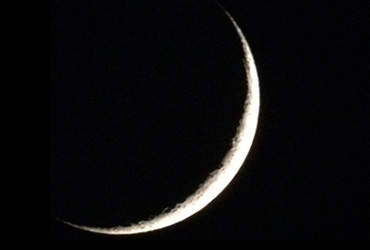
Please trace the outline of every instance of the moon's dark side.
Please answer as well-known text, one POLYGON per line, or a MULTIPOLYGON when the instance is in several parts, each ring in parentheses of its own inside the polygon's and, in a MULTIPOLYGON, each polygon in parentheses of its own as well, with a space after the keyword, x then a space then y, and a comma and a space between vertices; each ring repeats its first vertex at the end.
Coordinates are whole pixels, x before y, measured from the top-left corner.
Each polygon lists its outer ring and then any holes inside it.
POLYGON ((242 114, 246 94, 245 73, 242 60, 243 53, 238 36, 224 13, 215 4, 201 1, 139 1, 115 1, 107 3, 100 1, 62 1, 52 4, 51 45, 50 126, 52 212, 54 216, 85 225, 106 226, 135 222, 159 213, 166 207, 175 205, 192 193, 221 162, 230 147, 242 114))

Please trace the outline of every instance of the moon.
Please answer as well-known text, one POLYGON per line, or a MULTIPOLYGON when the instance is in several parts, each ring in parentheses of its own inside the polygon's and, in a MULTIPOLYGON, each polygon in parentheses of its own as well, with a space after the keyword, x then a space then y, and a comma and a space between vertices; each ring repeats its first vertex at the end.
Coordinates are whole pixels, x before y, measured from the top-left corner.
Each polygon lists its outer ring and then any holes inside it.
POLYGON ((259 87, 259 82, 255 63, 249 46, 240 28, 228 11, 224 10, 234 27, 239 36, 244 54, 243 62, 247 77, 246 82, 248 88, 247 95, 244 105, 244 111, 235 136, 231 148, 225 156, 221 163, 219 168, 211 173, 207 179, 202 183, 196 191, 182 202, 177 204, 174 208, 167 210, 161 214, 150 219, 126 226, 120 226, 108 228, 79 225, 60 219, 58 219, 64 223, 73 227, 90 232, 113 235, 122 235, 143 233, 164 228, 180 222, 184 220, 198 212, 206 206, 222 192, 232 180, 242 166, 250 150, 256 131, 258 120, 260 102, 259 87))

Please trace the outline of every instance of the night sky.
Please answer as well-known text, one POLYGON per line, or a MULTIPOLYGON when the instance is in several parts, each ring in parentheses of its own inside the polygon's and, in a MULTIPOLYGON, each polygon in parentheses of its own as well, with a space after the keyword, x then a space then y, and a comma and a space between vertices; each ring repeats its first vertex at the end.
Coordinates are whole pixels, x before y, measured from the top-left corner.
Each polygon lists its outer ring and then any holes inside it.
POLYGON ((245 163, 231 184, 210 204, 200 212, 179 224, 150 233, 131 236, 107 236, 76 230, 57 221, 56 217, 80 224, 95 226, 109 226, 128 225, 154 216, 184 200, 217 168, 230 147, 242 114, 247 89, 243 64, 243 53, 238 35, 223 11, 212 1, 191 0, 185 1, 64 1, 52 0, 50 8, 50 239, 57 239, 279 239, 367 239, 369 235, 369 166, 365 159, 369 152, 368 142, 364 140, 367 130, 368 82, 369 62, 365 57, 370 40, 365 38, 370 28, 366 1, 343 5, 335 1, 313 1, 288 5, 262 1, 219 1, 230 13, 241 28, 252 49, 260 79, 261 107, 256 137, 245 163))

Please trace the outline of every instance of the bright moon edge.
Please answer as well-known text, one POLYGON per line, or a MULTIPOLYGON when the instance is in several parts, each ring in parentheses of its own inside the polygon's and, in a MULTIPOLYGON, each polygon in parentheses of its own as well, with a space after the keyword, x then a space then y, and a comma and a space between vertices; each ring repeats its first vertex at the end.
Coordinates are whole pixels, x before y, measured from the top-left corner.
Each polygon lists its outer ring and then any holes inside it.
POLYGON ((62 222, 73 227, 91 232, 104 234, 117 235, 135 234, 147 232, 167 227, 173 225, 186 219, 199 211, 205 207, 221 193, 232 180, 242 166, 250 150, 256 131, 257 126, 260 102, 259 89, 259 82, 255 63, 249 46, 240 28, 230 14, 225 10, 226 15, 230 18, 241 40, 244 53, 244 66, 246 71, 248 88, 247 97, 244 106, 244 113, 240 122, 236 135, 233 140, 232 149, 227 153, 222 162, 220 168, 211 173, 205 182, 197 189, 195 193, 190 196, 183 202, 176 205, 173 209, 163 213, 153 218, 133 224, 129 226, 120 226, 108 228, 94 227, 78 225, 61 219, 57 219, 62 222))

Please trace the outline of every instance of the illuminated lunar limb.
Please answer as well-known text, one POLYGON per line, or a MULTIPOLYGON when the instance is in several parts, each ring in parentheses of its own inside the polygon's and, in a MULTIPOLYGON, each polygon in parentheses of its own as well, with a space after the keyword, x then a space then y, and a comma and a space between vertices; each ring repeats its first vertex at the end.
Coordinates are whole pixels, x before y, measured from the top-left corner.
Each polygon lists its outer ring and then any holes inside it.
POLYGON ((213 172, 197 190, 184 201, 178 204, 172 209, 167 209, 161 214, 151 219, 133 224, 129 226, 106 228, 83 226, 62 220, 64 223, 76 228, 92 232, 104 234, 114 234, 118 235, 143 233, 167 227, 182 221, 196 213, 205 207, 221 193, 232 180, 242 166, 250 150, 256 131, 258 119, 260 101, 259 90, 259 82, 256 68, 252 54, 248 44, 240 28, 230 14, 225 10, 226 15, 228 16, 239 36, 244 54, 244 67, 247 77, 246 82, 248 89, 247 96, 244 105, 244 112, 240 121, 238 129, 233 141, 232 147, 228 152, 217 170, 213 172))

